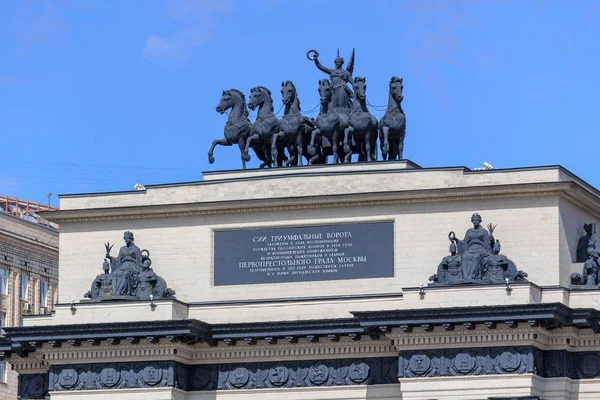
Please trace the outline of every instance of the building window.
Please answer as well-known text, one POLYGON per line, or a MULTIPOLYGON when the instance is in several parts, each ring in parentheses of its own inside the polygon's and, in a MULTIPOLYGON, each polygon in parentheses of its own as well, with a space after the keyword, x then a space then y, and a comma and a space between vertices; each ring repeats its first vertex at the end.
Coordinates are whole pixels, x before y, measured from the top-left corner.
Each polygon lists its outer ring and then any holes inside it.
POLYGON ((3 336, 4 336, 4 329, 2 328, 6 327, 7 322, 6 313, 4 312, 0 312, 0 337, 3 336))
POLYGON ((0 382, 5 383, 7 383, 7 373, 6 362, 7 361, 4 360, 0 361, 0 382))
POLYGON ((28 289, 29 279, 28 275, 21 275, 21 279, 20 298, 22 300, 27 300, 28 298, 28 289))
POLYGON ((40 307, 47 307, 48 305, 48 281, 44 280, 40 281, 40 307))
POLYGON ((8 293, 8 270, 6 269, 0 269, 0 294, 5 295, 9 294, 8 293))

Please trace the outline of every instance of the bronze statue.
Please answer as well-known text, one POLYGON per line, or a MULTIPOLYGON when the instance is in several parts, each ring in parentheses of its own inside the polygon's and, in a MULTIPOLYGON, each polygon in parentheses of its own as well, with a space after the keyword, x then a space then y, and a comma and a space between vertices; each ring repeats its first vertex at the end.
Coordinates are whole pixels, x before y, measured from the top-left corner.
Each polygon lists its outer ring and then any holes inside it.
POLYGON ((344 151, 346 154, 346 162, 350 162, 353 151, 359 154, 358 161, 366 161, 370 162, 376 160, 377 156, 377 152, 376 143, 378 127, 378 120, 368 111, 366 96, 366 78, 355 77, 353 84, 356 99, 348 117, 348 126, 344 132, 344 151))
POLYGON ((338 50, 338 54, 335 60, 334 59, 335 68, 331 69, 323 66, 318 60, 319 54, 316 50, 309 50, 307 53, 307 58, 313 61, 318 69, 328 74, 331 81, 333 91, 332 100, 332 106, 335 110, 342 109, 349 109, 352 105, 353 94, 347 84, 352 82, 352 76, 354 69, 355 50, 353 48, 351 57, 346 69, 343 69, 344 60, 339 54, 339 48, 338 50))
POLYGON ((393 76, 390 81, 389 87, 388 106, 386 111, 379 124, 379 134, 383 160, 400 160, 403 156, 404 141, 406 130, 406 117, 401 105, 403 98, 403 79, 393 76))
POLYGON ((251 89, 249 106, 253 110, 258 109, 255 121, 251 124, 244 94, 237 89, 224 90, 216 110, 222 114, 230 110, 224 129, 224 138, 213 141, 208 154, 209 163, 214 163, 214 150, 217 145, 228 146, 239 145, 243 169, 250 160, 249 149, 252 148, 261 163, 259 168, 303 165, 303 155, 310 164, 327 164, 330 154, 332 163, 351 162, 353 154, 358 154, 358 161, 376 161, 378 157, 377 139, 380 140, 383 160, 402 160, 406 127, 406 117, 401 105, 403 86, 402 79, 394 76, 389 83, 388 107, 380 122, 368 110, 373 107, 366 100, 366 78, 353 79, 355 52, 354 47, 349 61, 344 69, 344 60, 339 53, 334 61, 335 68, 328 68, 321 64, 317 50, 309 50, 306 54, 307 58, 315 63, 316 67, 328 75, 328 79, 319 79, 320 111, 315 119, 302 116, 295 86, 290 80, 282 82, 282 98, 285 108, 284 114, 280 120, 274 111, 272 94, 266 87, 258 86, 251 89))
POLYGON ((579 244, 584 240, 587 244, 586 253, 587 257, 583 267, 582 274, 575 273, 571 275, 571 283, 575 286, 582 286, 586 288, 597 288, 600 283, 600 260, 597 248, 597 236, 595 224, 587 224, 583 227, 589 235, 589 237, 584 236, 580 239, 579 244))
POLYGON ((449 284, 460 283, 464 280, 464 276, 462 268, 462 257, 457 254, 457 245, 452 241, 449 248, 450 255, 444 257, 438 267, 437 274, 436 274, 429 278, 430 281, 447 283, 449 284))
POLYGON ((274 113, 273 101, 270 90, 261 86, 259 86, 251 89, 250 101, 247 106, 252 110, 259 109, 253 127, 252 134, 247 138, 245 148, 243 153, 243 157, 246 162, 250 160, 250 156, 247 151, 252 143, 261 150, 255 150, 255 153, 262 152, 264 156, 263 162, 259 168, 270 167, 274 160, 275 166, 279 166, 287 159, 283 153, 280 154, 277 147, 277 141, 272 139, 280 132, 279 125, 279 120, 274 113))
POLYGON ((489 232, 481 226, 482 219, 480 215, 476 213, 470 218, 474 228, 468 229, 462 241, 457 239, 454 232, 449 232, 449 239, 457 244, 459 254, 463 256, 463 271, 465 278, 478 279, 482 277, 482 270, 484 258, 491 254, 492 247, 494 243, 493 229, 489 232))
POLYGON ((113 279, 113 294, 116 296, 130 296, 134 295, 136 286, 136 281, 135 277, 141 269, 142 265, 142 255, 141 251, 134 243, 134 238, 133 233, 127 231, 124 235, 125 246, 121 247, 118 255, 115 259, 107 252, 105 258, 110 260, 113 279))
POLYGON ((588 245, 592 236, 595 227, 593 223, 586 223, 583 227, 586 234, 579 239, 577 248, 576 257, 576 262, 585 262, 588 257, 588 245))
POLYGON ((150 259, 148 250, 140 250, 134 243, 134 234, 128 231, 123 235, 126 245, 121 248, 117 257, 110 256, 110 251, 113 246, 109 243, 105 244, 106 253, 103 268, 104 273, 97 276, 93 282, 91 290, 84 294, 84 297, 94 300, 132 300, 158 298, 169 298, 174 296, 175 292, 167 287, 164 279, 154 273, 150 267, 152 263, 150 259))
POLYGON ((228 146, 238 145, 241 153, 242 163, 242 168, 246 170, 246 161, 244 156, 244 152, 247 138, 251 136, 252 132, 252 125, 248 117, 248 111, 244 94, 240 91, 236 89, 232 89, 223 91, 221 99, 215 110, 223 115, 227 110, 231 109, 227 122, 224 128, 224 138, 213 141, 212 145, 208 153, 208 158, 211 165, 215 160, 213 154, 214 150, 217 145, 228 146))
POLYGON ((495 241, 493 248, 493 253, 485 258, 483 269, 483 280, 490 283, 504 283, 508 275, 509 261, 506 256, 500 254, 500 241, 495 241))
POLYGON ((317 129, 313 130, 308 148, 308 152, 314 157, 308 162, 311 164, 320 157, 325 157, 328 155, 326 145, 331 143, 331 148, 329 152, 333 157, 333 163, 337 163, 346 157, 340 145, 342 134, 348 125, 348 116, 333 110, 332 106, 333 102, 333 88, 329 80, 323 79, 319 81, 320 111, 316 119, 316 123, 317 129), (321 143, 319 152, 315 146, 315 143, 321 143))
MULTIPOLYGON (((277 148, 279 142, 282 142, 287 148, 289 159, 286 164, 287 166, 294 165, 303 166, 303 156, 307 156, 306 148, 310 134, 316 128, 315 121, 311 118, 302 116, 301 111, 301 107, 296 88, 293 81, 282 82, 282 101, 284 105, 284 114, 279 122, 280 132, 273 136, 272 148, 277 148)), ((307 161, 311 158, 307 157, 307 161)))
POLYGON ((448 285, 482 283, 495 284, 513 282, 525 279, 528 275, 523 271, 518 270, 514 263, 504 255, 500 254, 500 242, 495 240, 493 233, 496 225, 489 224, 487 230, 481 226, 482 218, 476 212, 472 217, 473 228, 467 230, 464 240, 457 239, 454 232, 450 232, 448 237, 451 242, 450 249, 451 255, 444 257, 438 268, 437 273, 429 278, 433 285, 448 285))

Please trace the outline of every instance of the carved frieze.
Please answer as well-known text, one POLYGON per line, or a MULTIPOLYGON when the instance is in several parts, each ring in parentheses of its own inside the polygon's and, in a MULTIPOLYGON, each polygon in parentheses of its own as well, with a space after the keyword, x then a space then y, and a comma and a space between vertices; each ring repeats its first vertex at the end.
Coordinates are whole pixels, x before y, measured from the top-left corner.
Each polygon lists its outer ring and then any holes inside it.
POLYGON ((447 349, 401 352, 399 363, 400 367, 398 373, 399 377, 411 378, 422 377, 449 376, 534 373, 534 347, 526 347, 504 348, 447 349))

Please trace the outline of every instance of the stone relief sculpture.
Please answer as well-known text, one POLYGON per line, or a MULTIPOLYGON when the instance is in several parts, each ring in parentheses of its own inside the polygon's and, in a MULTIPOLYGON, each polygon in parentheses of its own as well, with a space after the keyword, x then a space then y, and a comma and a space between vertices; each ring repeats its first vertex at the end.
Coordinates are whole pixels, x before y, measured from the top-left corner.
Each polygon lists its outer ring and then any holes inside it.
POLYGON ((584 228, 587 234, 581 238, 580 238, 577 251, 577 259, 579 262, 580 256, 580 247, 584 242, 586 245, 586 255, 587 257, 584 263, 583 269, 581 274, 575 273, 571 275, 571 282, 573 287, 594 288, 598 288, 600 283, 600 261, 597 246, 596 224, 585 224, 584 228))
POLYGON ((223 138, 213 141, 207 156, 211 165, 215 160, 213 153, 217 145, 226 146, 238 145, 241 153, 242 168, 246 170, 246 164, 251 158, 249 151, 251 147, 261 162, 259 168, 298 166, 303 165, 302 155, 306 157, 308 164, 323 164, 328 162, 331 155, 331 163, 351 163, 354 153, 358 162, 377 162, 378 154, 377 140, 381 140, 382 160, 402 160, 406 123, 406 118, 401 106, 403 85, 402 79, 394 76, 390 79, 388 107, 380 123, 368 108, 376 108, 366 100, 366 77, 353 77, 355 53, 353 48, 349 62, 344 69, 344 60, 339 54, 334 61, 335 67, 330 69, 321 64, 317 50, 309 50, 305 56, 321 71, 329 76, 319 80, 320 103, 314 108, 320 107, 319 113, 315 119, 302 116, 294 84, 289 80, 282 82, 282 99, 285 110, 280 120, 273 108, 274 101, 268 88, 259 85, 250 90, 250 102, 246 104, 245 96, 240 90, 232 89, 224 91, 217 109, 222 115, 229 110, 223 138), (249 119, 248 108, 258 110, 254 124, 249 119))
POLYGON ((503 283, 523 280, 528 276, 525 272, 517 270, 515 264, 504 255, 500 254, 500 242, 495 240, 493 233, 496 225, 489 224, 487 229, 481 226, 482 220, 481 216, 476 213, 470 218, 474 228, 468 229, 463 240, 457 239, 454 232, 450 232, 448 236, 451 243, 449 256, 444 257, 438 267, 437 273, 429 278, 433 285, 448 285, 472 283, 503 283))
POLYGON ((103 265, 103 273, 95 278, 90 291, 83 296, 93 300, 118 300, 122 299, 131 300, 174 297, 175 292, 168 288, 164 279, 154 273, 150 267, 152 263, 149 250, 142 250, 134 244, 134 236, 132 232, 126 231, 124 235, 125 246, 121 247, 117 257, 112 257, 110 253, 113 246, 109 243, 105 244, 106 253, 103 265))

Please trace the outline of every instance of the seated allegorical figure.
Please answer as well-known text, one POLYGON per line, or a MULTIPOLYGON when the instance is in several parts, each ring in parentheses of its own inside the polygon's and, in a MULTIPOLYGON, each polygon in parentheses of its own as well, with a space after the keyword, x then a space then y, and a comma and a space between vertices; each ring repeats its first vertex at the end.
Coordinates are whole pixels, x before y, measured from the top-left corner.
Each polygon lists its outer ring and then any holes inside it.
POLYGON ((134 296, 137 283, 137 276, 142 268, 142 254, 140 249, 134 243, 134 234, 128 231, 123 235, 126 245, 121 248, 117 257, 111 257, 107 250, 106 258, 111 260, 111 267, 113 279, 113 292, 114 296, 134 296))
POLYGON ((104 272, 96 277, 92 285, 91 290, 84 295, 85 298, 92 298, 107 297, 111 296, 113 292, 113 288, 112 284, 113 280, 112 276, 110 274, 110 267, 108 262, 106 258, 103 264, 103 268, 104 272))
POLYGON ((484 273, 483 280, 490 283, 504 283, 508 276, 509 262, 508 258, 500 253, 501 246, 499 241, 495 241, 493 249, 493 253, 485 258, 483 269, 484 273))
POLYGON ((473 228, 467 230, 465 234, 464 240, 458 240, 453 232, 450 232, 449 237, 451 241, 457 243, 458 252, 462 257, 462 267, 465 280, 471 279, 476 281, 481 279, 483 275, 483 267, 484 259, 492 253, 492 246, 494 242, 493 232, 489 232, 481 225, 482 217, 476 213, 471 218, 473 228))
POLYGON ((457 247, 455 243, 451 243, 449 250, 451 254, 444 257, 438 267, 437 274, 429 279, 435 282, 452 284, 462 282, 464 278, 464 275, 462 267, 462 257, 457 254, 457 247))
POLYGON ((142 268, 141 272, 137 276, 137 283, 136 294, 139 299, 149 299, 150 295, 154 295, 154 289, 157 283, 158 277, 150 267, 152 263, 149 257, 145 256, 142 264, 142 268))

